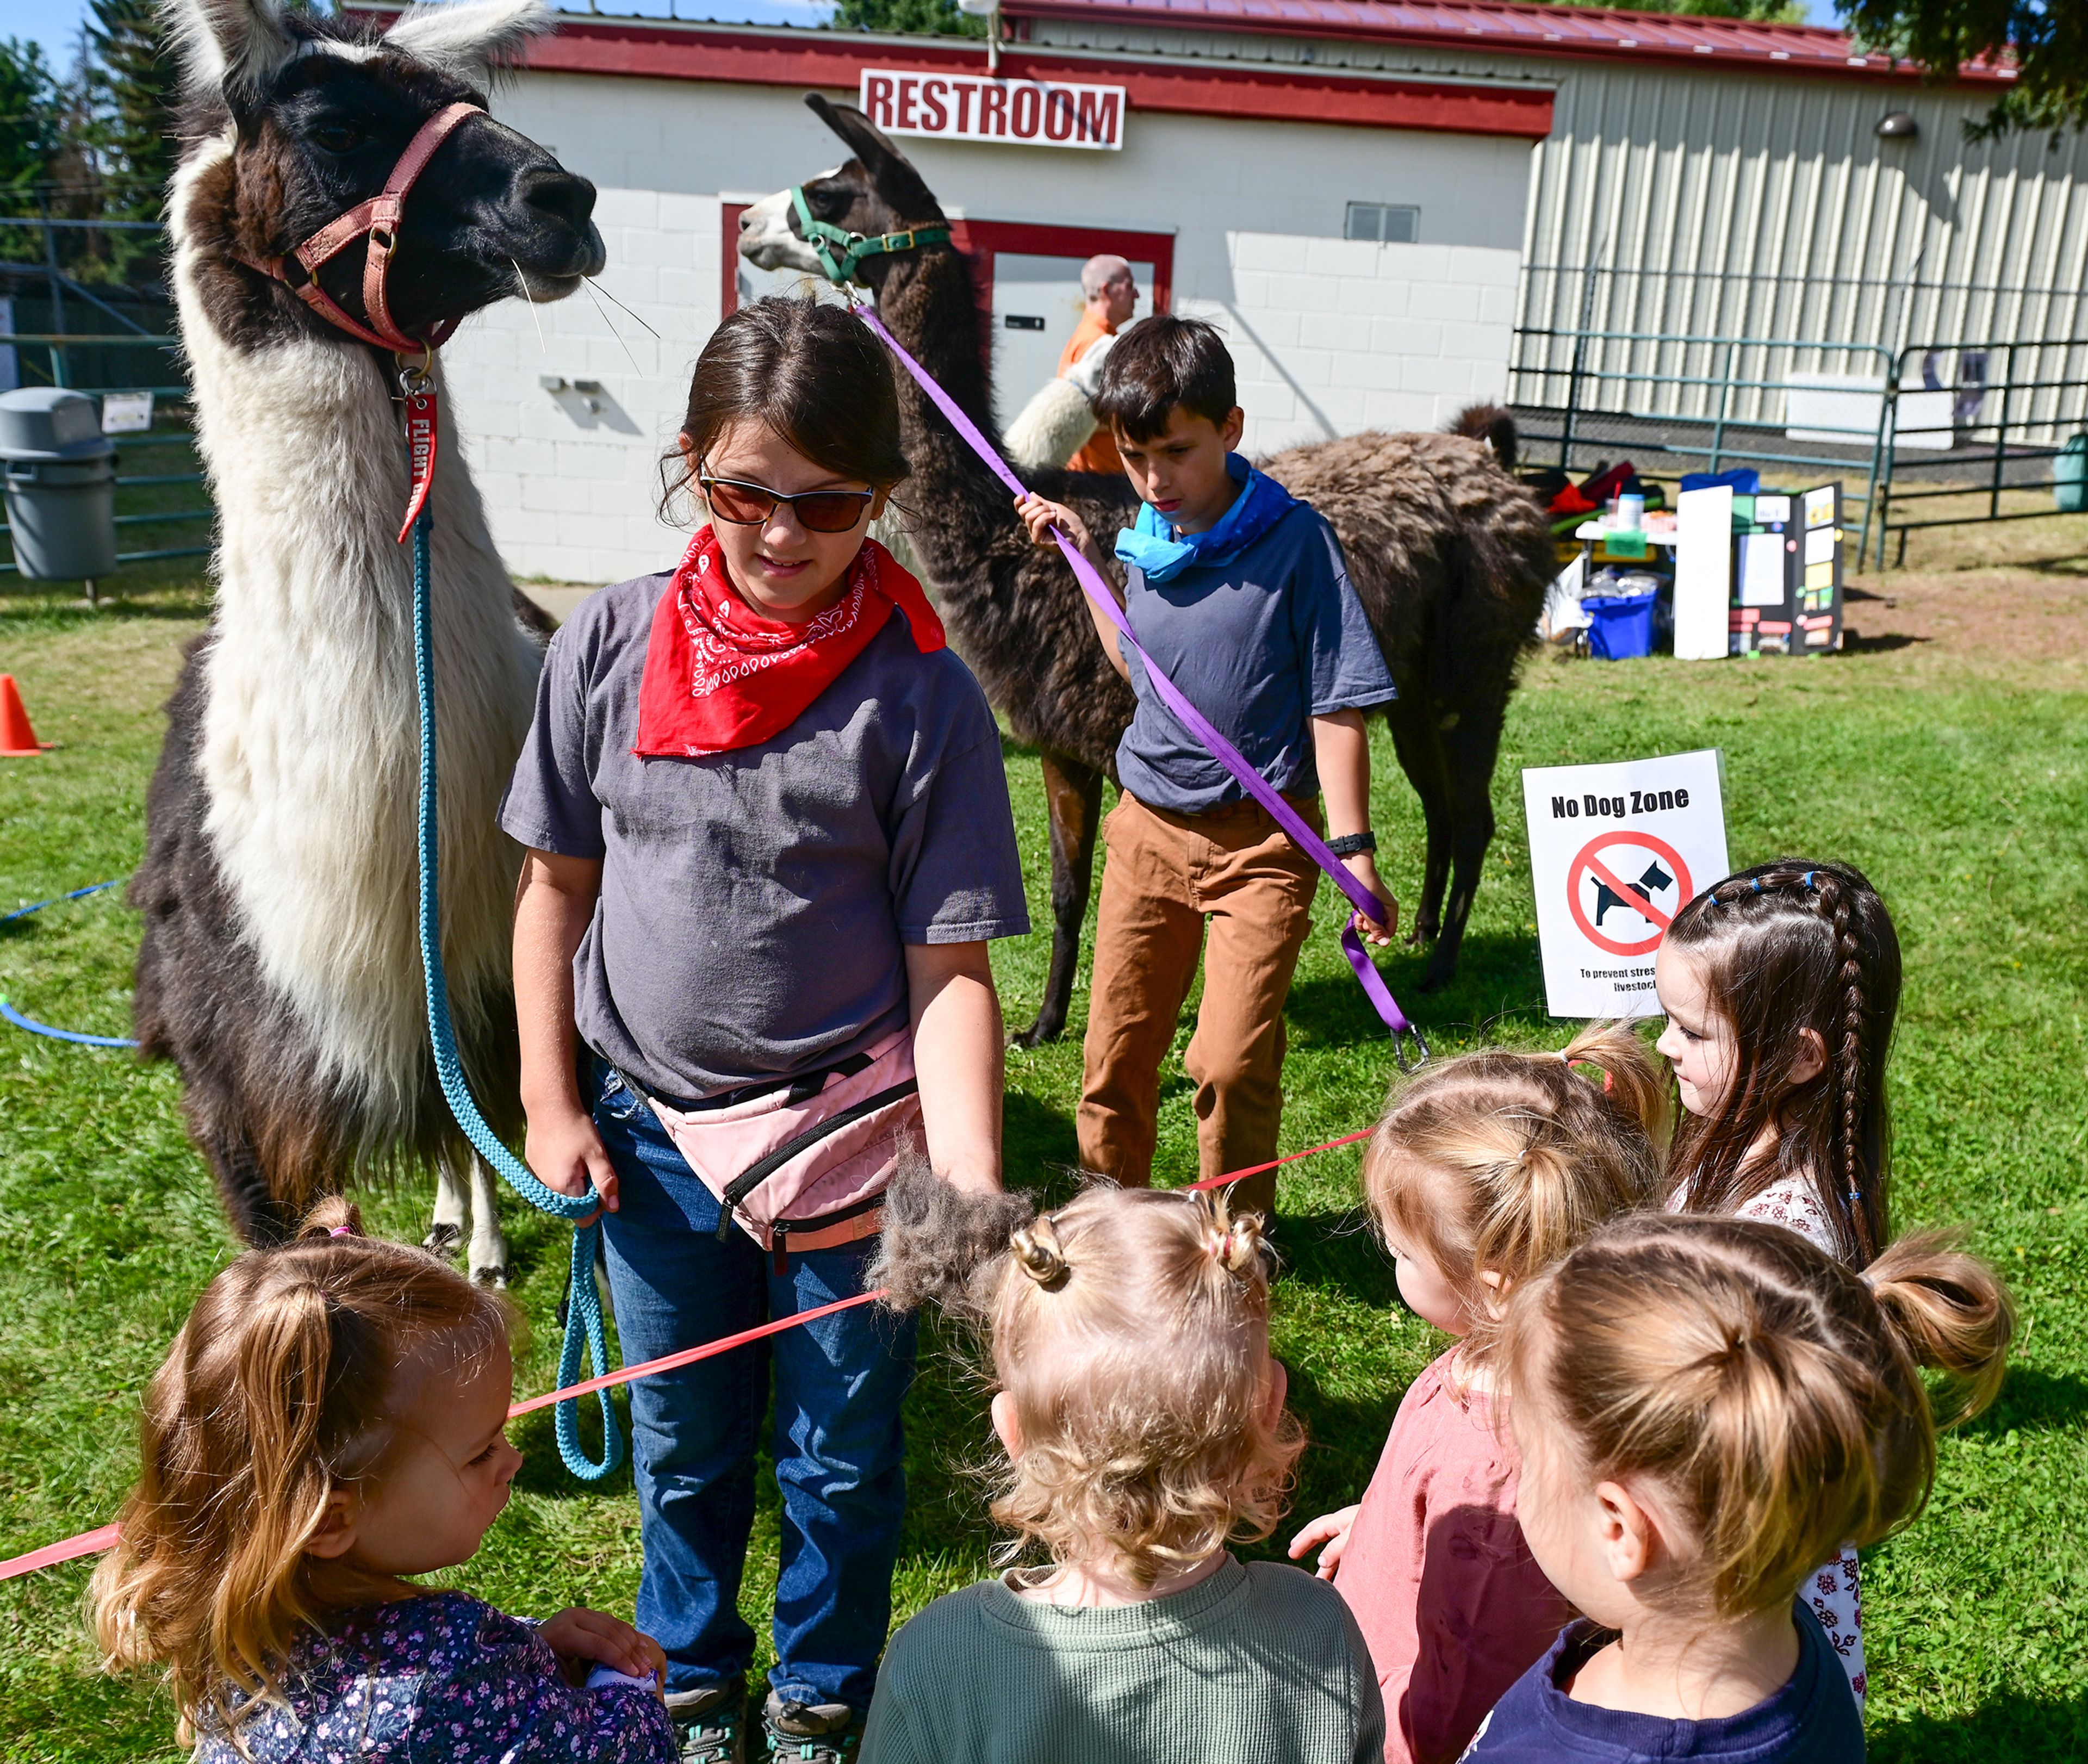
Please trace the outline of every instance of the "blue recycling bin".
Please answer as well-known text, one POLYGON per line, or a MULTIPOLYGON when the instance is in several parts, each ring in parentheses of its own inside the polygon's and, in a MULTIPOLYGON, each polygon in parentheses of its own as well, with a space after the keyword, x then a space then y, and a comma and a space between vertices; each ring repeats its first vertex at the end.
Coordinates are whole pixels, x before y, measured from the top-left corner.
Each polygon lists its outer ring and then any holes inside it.
POLYGON ((1656 593, 1583 598, 1580 606, 1592 618, 1588 636, 1590 653, 1598 658, 1613 660, 1647 657, 1651 653, 1656 593))

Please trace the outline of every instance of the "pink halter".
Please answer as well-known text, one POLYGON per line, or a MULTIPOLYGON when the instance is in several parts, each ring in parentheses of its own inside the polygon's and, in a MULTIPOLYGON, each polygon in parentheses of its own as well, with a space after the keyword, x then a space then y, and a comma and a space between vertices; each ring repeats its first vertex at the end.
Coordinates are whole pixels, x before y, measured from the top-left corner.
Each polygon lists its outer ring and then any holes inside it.
POLYGON ((475 104, 457 102, 435 113, 420 127, 393 168, 381 192, 344 213, 298 246, 285 259, 238 259, 250 268, 282 283, 325 320, 365 342, 401 353, 430 352, 447 340, 460 321, 454 319, 440 323, 426 340, 405 336, 392 321, 385 285, 406 196, 443 142, 463 121, 483 111, 475 104), (318 268, 366 233, 370 237, 363 280, 363 295, 370 325, 357 323, 323 290, 318 280, 318 268), (293 259, 302 271, 302 280, 293 280, 288 265, 293 259))

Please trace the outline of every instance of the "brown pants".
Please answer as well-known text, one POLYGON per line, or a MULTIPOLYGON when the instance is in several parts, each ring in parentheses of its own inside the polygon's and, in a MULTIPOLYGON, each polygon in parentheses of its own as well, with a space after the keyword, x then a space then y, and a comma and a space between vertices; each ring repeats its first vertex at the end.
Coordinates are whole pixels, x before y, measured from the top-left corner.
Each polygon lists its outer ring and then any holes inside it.
MULTIPOLYGON (((1306 935, 1319 872, 1263 809, 1250 802, 1189 817, 1153 808, 1126 792, 1109 816, 1077 1137, 1083 1167, 1128 1186, 1150 1185, 1161 1072, 1209 931, 1204 992, 1183 1066, 1196 1085, 1200 1175, 1208 1177, 1276 1157, 1285 1048, 1284 1005, 1306 935)), ((1267 1211, 1273 1204, 1274 1171, 1236 1184, 1235 1205, 1267 1211)), ((1322 823, 1316 799, 1297 805, 1316 830, 1322 823)))

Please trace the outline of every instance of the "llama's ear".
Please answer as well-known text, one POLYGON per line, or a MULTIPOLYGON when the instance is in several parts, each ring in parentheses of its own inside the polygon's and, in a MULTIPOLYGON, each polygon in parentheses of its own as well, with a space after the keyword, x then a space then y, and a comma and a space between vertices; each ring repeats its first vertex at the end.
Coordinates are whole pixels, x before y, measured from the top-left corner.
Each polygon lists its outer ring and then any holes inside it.
POLYGON ((896 219, 918 225, 940 221, 944 218, 939 203, 903 152, 855 106, 834 104, 819 93, 807 94, 806 104, 852 149, 869 177, 875 192, 892 210, 896 219))
POLYGON ((384 38, 387 45, 439 66, 475 85, 482 85, 492 66, 513 60, 526 41, 553 28, 553 18, 546 0, 451 0, 451 3, 414 5, 404 12, 384 38))
POLYGON ((176 45, 186 79, 192 90, 204 95, 222 95, 229 99, 242 92, 259 94, 295 54, 297 39, 286 23, 282 0, 165 0, 160 10, 176 45))

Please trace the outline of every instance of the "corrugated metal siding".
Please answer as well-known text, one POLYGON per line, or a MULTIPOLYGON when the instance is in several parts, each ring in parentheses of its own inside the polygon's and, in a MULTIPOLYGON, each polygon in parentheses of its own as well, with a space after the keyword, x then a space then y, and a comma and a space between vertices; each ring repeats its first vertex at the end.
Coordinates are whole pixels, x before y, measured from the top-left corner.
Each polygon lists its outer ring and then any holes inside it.
POLYGON ((1530 403, 1564 403, 1572 342, 1532 333, 1586 328, 1781 342, 1727 353, 1721 346, 1611 342, 1588 345, 1581 367, 1624 377, 1583 380, 1582 404, 1672 416, 1711 416, 1723 375, 1768 385, 1731 400, 1731 421, 1782 422, 1781 382, 1794 371, 1880 375, 1886 353, 1940 351, 1930 366, 1943 384, 1956 383, 1958 349, 2006 344, 1988 375, 2034 387, 2011 403, 2010 423, 2031 423, 2021 439, 2052 439, 2088 419, 2088 136, 2020 135, 1979 145, 1963 141, 1962 122, 1984 111, 1991 92, 1790 75, 1730 74, 1384 44, 1036 20, 1036 40, 1100 51, 1543 83, 1555 88, 1554 133, 1533 149, 1516 394, 1530 403), (1915 116, 1919 139, 1880 140, 1874 126, 1892 109, 1915 116))
MULTIPOLYGON (((1984 102, 1950 90, 1881 91, 1814 79, 1709 76, 1592 66, 1570 70, 1555 98, 1554 134, 1534 149, 1521 323, 1527 331, 1590 329, 1791 341, 1736 352, 1736 379, 1779 383, 1790 372, 1882 373, 1885 351, 1943 352, 1935 368, 1944 383, 1954 383, 1958 349, 2006 344, 2010 377, 2046 387, 2021 396, 2009 414, 2045 426, 2080 419, 2082 396, 2052 383, 2088 378, 2088 141, 2070 135, 2052 148, 2043 135, 1968 144, 1961 126, 1984 102), (1920 125, 1915 141, 1879 139, 1874 125, 1888 109, 1906 109, 1920 125)), ((1674 382, 1722 374, 1723 349, 1615 342, 1591 345, 1582 364, 1647 376, 1587 388, 1601 407, 1709 415, 1716 389, 1674 382)), ((1561 401, 1569 340, 1524 336, 1518 395, 1545 404, 1561 401)), ((1779 395, 1760 389, 1735 397, 1730 413, 1739 421, 1782 421, 1779 395)))

